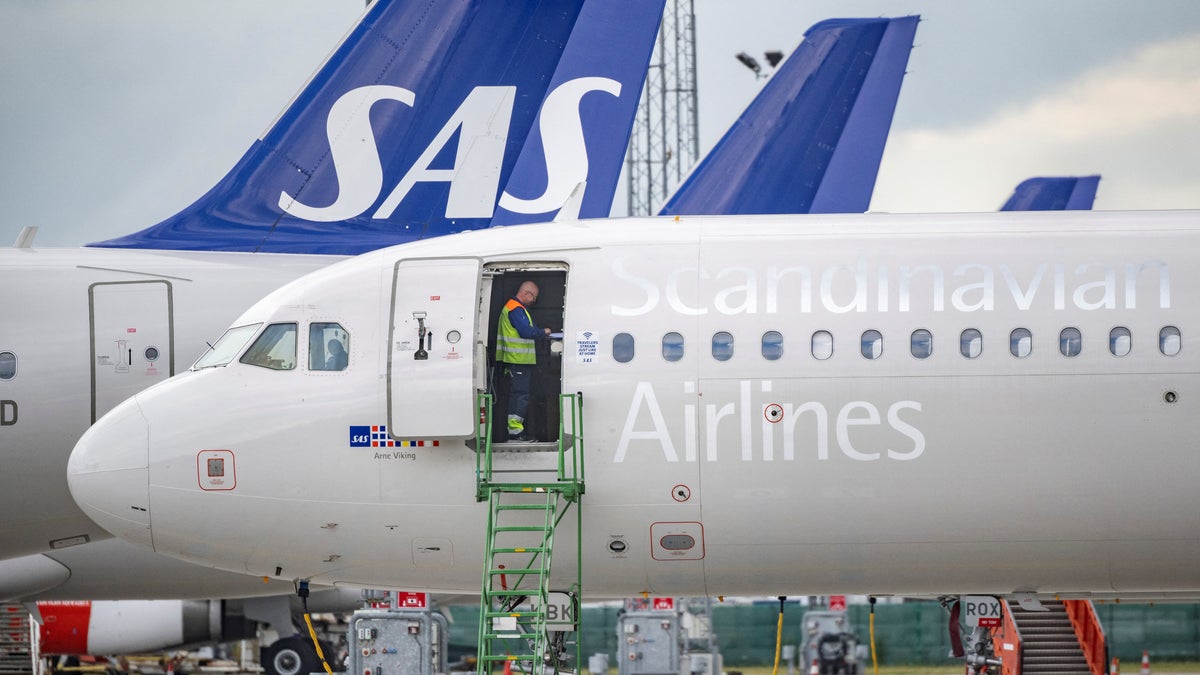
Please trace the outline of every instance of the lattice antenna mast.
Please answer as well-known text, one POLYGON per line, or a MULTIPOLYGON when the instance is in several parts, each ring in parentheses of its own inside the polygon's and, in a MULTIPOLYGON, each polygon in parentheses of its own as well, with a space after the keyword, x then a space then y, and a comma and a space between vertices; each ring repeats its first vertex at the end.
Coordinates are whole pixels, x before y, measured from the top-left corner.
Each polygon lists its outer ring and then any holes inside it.
POLYGON ((630 147, 627 154, 628 196, 629 215, 648 215, 655 214, 699 158, 695 33, 693 0, 668 0, 631 135, 630 147))

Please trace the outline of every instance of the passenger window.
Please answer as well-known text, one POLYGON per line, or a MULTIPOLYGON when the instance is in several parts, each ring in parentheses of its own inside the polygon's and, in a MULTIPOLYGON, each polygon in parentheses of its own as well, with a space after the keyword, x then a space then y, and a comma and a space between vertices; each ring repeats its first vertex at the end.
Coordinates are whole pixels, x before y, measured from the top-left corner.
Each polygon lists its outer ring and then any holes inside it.
POLYGON ((663 336, 662 341, 662 355, 665 360, 669 362, 676 362, 681 360, 684 355, 684 338, 679 332, 670 332, 663 336))
POLYGON ((1071 357, 1078 356, 1081 351, 1081 334, 1078 328, 1071 327, 1063 329, 1060 333, 1060 351, 1064 356, 1071 357))
POLYGON ((922 359, 928 358, 932 352, 932 335, 930 331, 925 329, 917 329, 911 334, 910 341, 910 352, 915 358, 922 359))
POLYGON ((349 348, 349 338, 348 333, 340 324, 331 322, 314 323, 310 324, 308 368, 312 371, 342 371, 348 366, 349 348))
POLYGON ((613 359, 620 363, 626 363, 632 360, 635 354, 635 344, 633 336, 628 333, 618 333, 613 337, 612 346, 613 359))
POLYGON ((868 330, 863 333, 861 337, 861 344, 860 349, 862 354, 865 358, 873 360, 879 358, 882 353, 882 336, 880 332, 876 330, 868 330))
POLYGON ((831 357, 833 350, 833 339, 830 332, 822 330, 814 333, 812 337, 812 353, 814 357, 819 360, 825 360, 831 357))
POLYGON ((783 353, 783 339, 782 334, 778 331, 767 331, 762 335, 761 347, 762 355, 764 359, 772 361, 780 359, 783 353))
POLYGON ((979 357, 982 352, 982 335, 980 331, 972 328, 962 331, 960 338, 960 351, 964 357, 971 359, 979 357))
POLYGON ((1115 356, 1122 357, 1128 354, 1131 350, 1131 333, 1127 328, 1118 326, 1113 328, 1110 332, 1109 339, 1110 352, 1115 356))
POLYGON ((241 363, 277 370, 290 370, 295 367, 296 359, 296 341, 297 325, 293 323, 270 324, 253 343, 240 360, 241 363))
POLYGON ((727 361, 733 356, 733 336, 728 332, 722 331, 714 334, 712 338, 712 355, 715 360, 720 361, 727 361))
POLYGON ((229 328, 213 346, 194 363, 191 369, 196 370, 211 367, 223 366, 232 361, 257 331, 261 323, 229 328))
POLYGON ((1176 356, 1181 350, 1181 335, 1179 329, 1173 326, 1168 326, 1160 329, 1159 342, 1160 352, 1167 356, 1176 356))
POLYGON ((16 357, 14 353, 10 351, 0 352, 0 380, 10 380, 14 378, 16 373, 16 357))
POLYGON ((1025 328, 1016 328, 1010 334, 1010 353, 1017 358, 1024 358, 1030 355, 1032 350, 1032 338, 1031 331, 1025 328))

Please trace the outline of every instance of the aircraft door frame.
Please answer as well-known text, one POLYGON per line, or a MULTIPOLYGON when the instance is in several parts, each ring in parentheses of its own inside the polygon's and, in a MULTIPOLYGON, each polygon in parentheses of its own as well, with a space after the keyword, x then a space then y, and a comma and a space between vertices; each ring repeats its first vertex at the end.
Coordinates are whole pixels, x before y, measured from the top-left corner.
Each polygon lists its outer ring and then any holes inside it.
POLYGON ((389 435, 394 439, 470 437, 476 433, 476 387, 480 349, 476 326, 478 316, 481 260, 477 258, 413 258, 400 260, 394 265, 388 337, 387 380, 387 411, 389 435))
MULTIPOLYGON (((480 327, 481 355, 491 367, 492 380, 488 389, 494 395, 493 413, 495 420, 504 420, 506 399, 503 385, 496 379, 499 373, 494 357, 495 337, 500 311, 509 298, 513 297, 520 283, 526 280, 534 281, 540 288, 539 301, 529 308, 535 324, 559 332, 566 323, 566 299, 570 266, 565 260, 490 260, 483 269, 485 284, 481 290, 480 327)), ((563 339, 537 344, 537 366, 533 377, 529 415, 526 424, 535 439, 556 440, 561 413, 559 395, 564 392, 566 361, 563 357, 563 339)), ((505 442, 507 435, 505 425, 493 423, 493 442, 505 442)))
POLYGON ((88 286, 90 369, 90 414, 92 423, 121 401, 174 374, 174 354, 173 288, 168 280, 141 280, 134 281, 96 282, 88 286))

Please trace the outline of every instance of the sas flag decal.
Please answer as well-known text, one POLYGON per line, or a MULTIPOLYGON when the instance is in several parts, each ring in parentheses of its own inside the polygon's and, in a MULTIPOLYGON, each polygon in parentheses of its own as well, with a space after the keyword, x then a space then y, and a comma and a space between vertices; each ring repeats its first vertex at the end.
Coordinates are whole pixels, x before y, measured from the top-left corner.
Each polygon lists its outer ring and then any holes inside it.
POLYGON ((349 430, 349 447, 376 447, 381 448, 404 447, 439 447, 440 441, 436 440, 392 440, 388 434, 386 425, 350 425, 349 430))

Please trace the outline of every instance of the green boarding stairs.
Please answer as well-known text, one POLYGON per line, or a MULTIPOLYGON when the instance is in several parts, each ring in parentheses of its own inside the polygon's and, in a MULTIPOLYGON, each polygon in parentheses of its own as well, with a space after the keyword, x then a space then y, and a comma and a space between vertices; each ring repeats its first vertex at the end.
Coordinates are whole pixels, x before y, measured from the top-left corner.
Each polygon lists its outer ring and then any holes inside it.
MULTIPOLYGON (((561 394, 559 440, 545 443, 491 443, 493 396, 480 393, 477 435, 476 500, 489 503, 481 597, 477 675, 489 675, 497 664, 504 664, 505 674, 513 671, 539 675, 567 670, 578 672, 581 654, 577 631, 574 640, 574 664, 567 657, 567 632, 549 630, 548 625, 552 606, 549 587, 556 528, 573 509, 576 522, 576 577, 571 586, 572 603, 577 610, 582 563, 580 502, 584 489, 582 421, 582 394, 561 394)), ((577 630, 578 611, 573 612, 577 630)))

